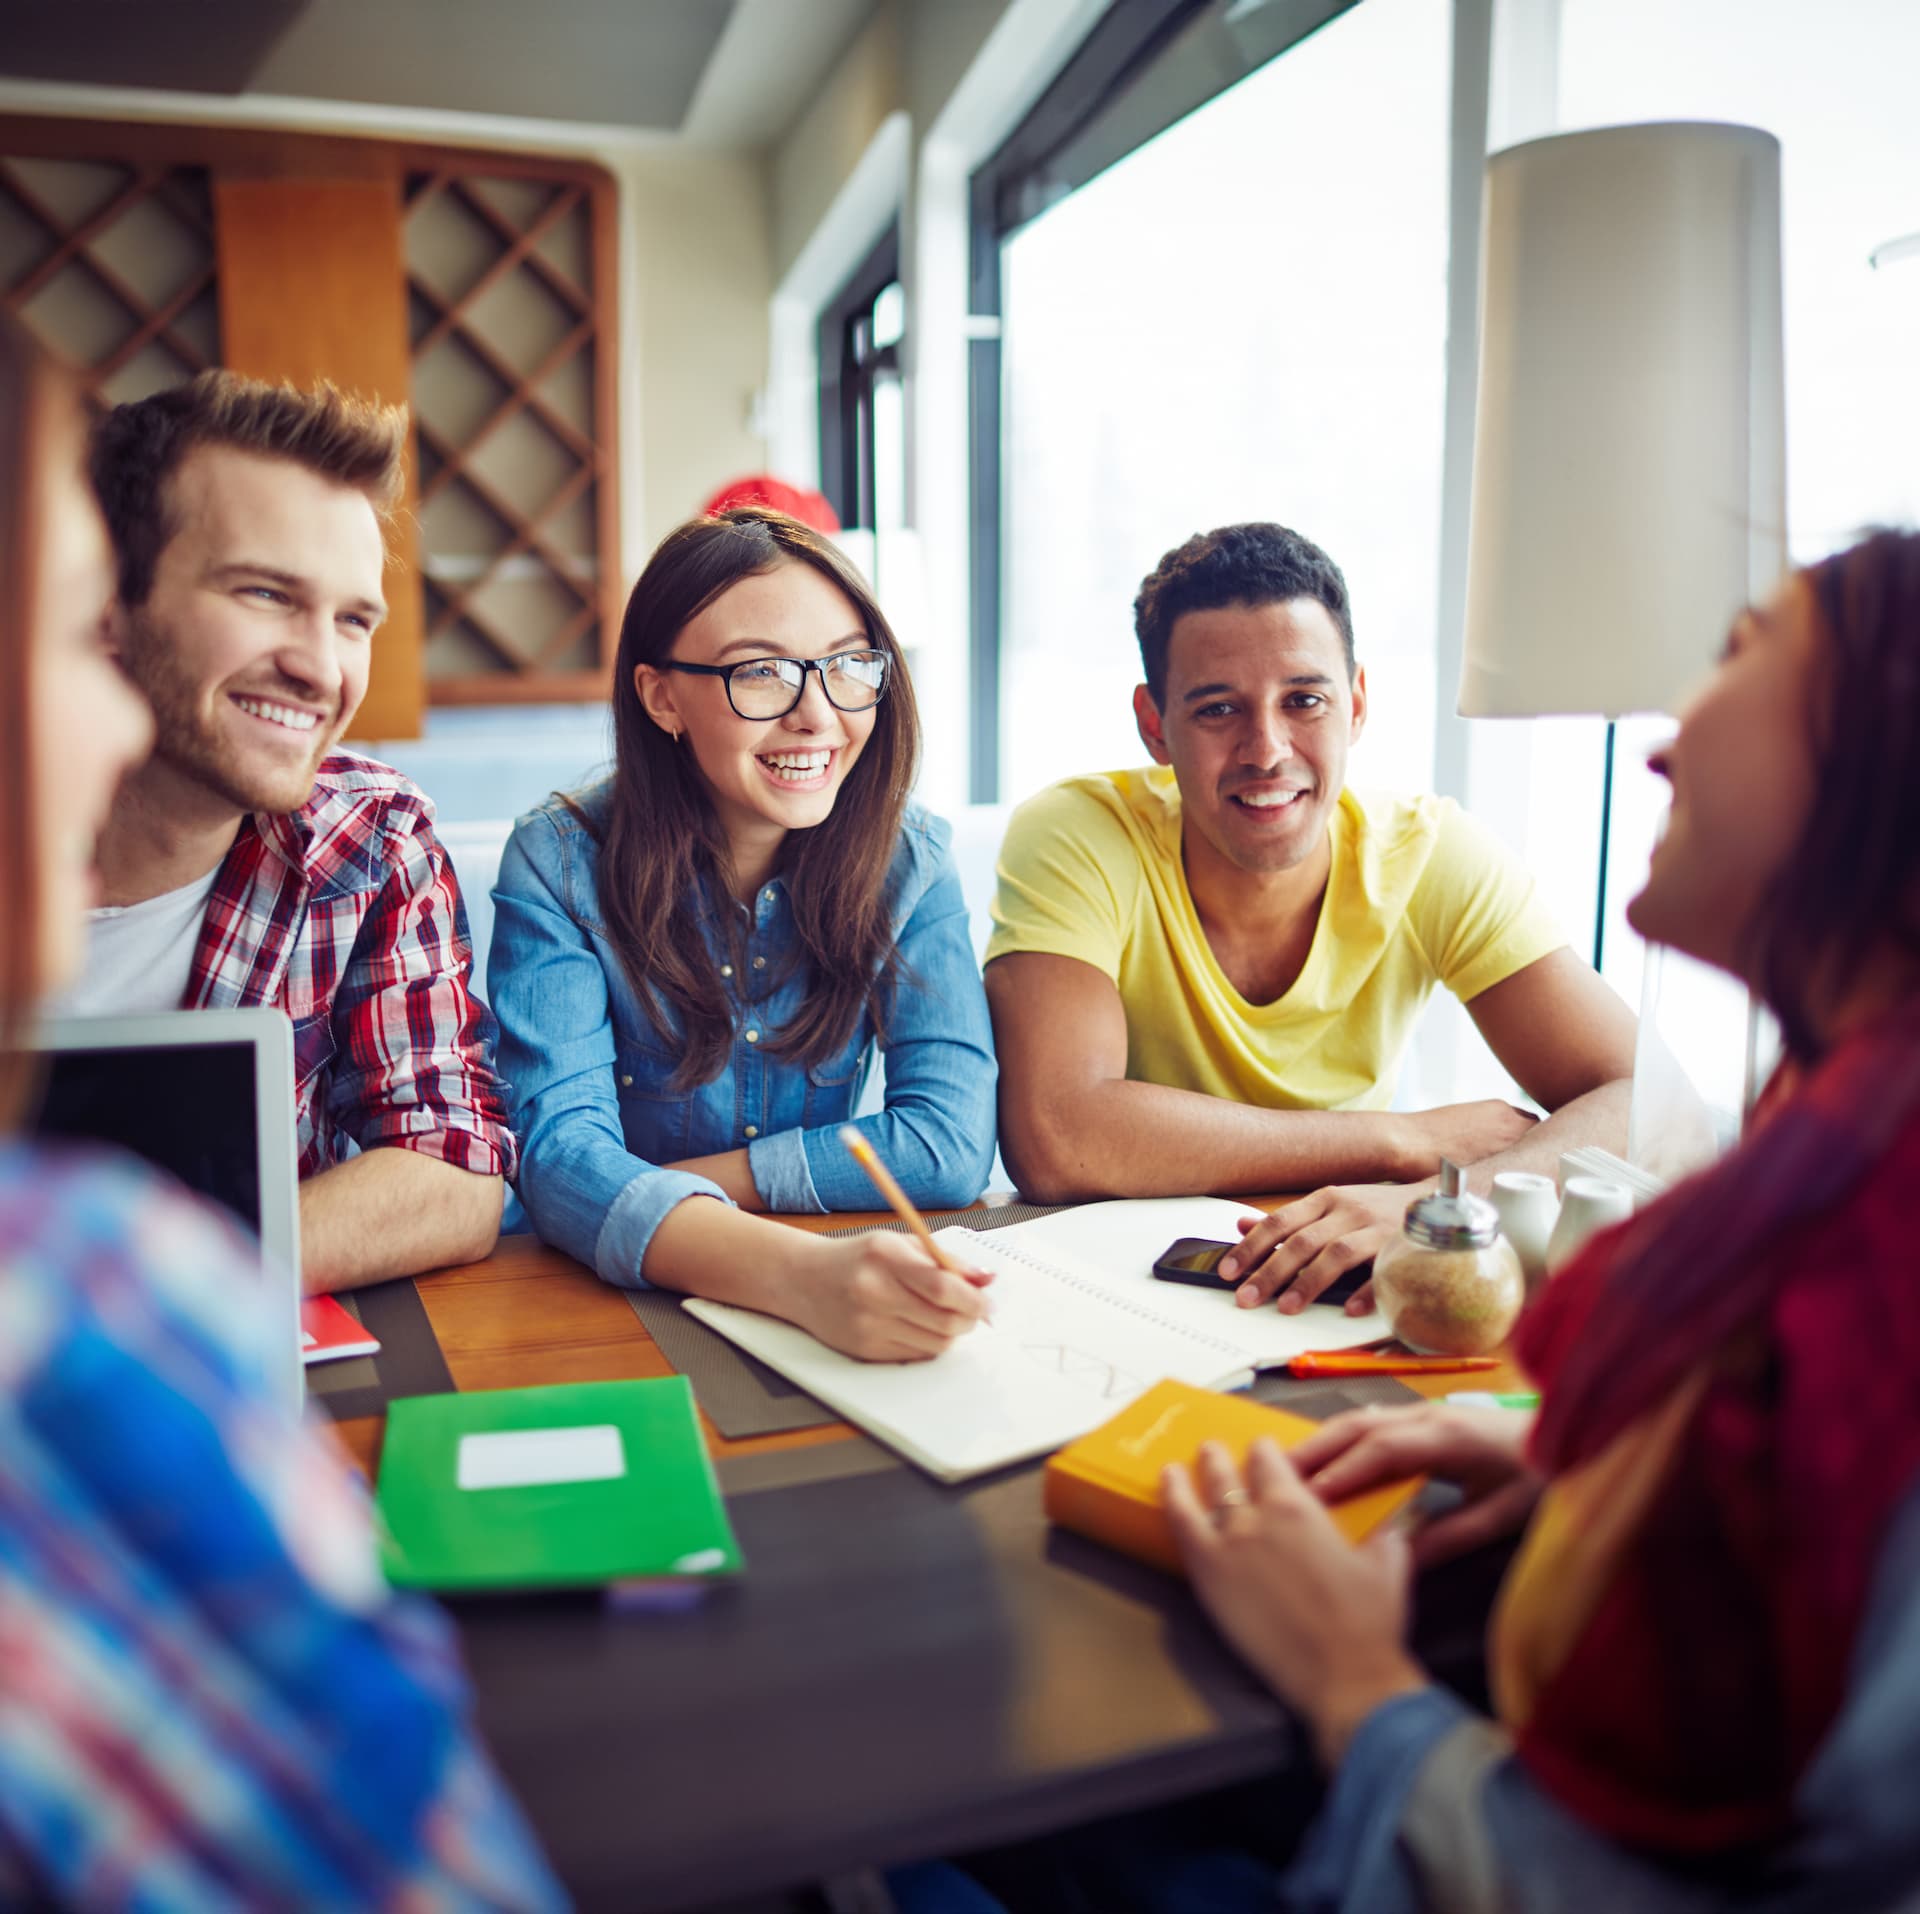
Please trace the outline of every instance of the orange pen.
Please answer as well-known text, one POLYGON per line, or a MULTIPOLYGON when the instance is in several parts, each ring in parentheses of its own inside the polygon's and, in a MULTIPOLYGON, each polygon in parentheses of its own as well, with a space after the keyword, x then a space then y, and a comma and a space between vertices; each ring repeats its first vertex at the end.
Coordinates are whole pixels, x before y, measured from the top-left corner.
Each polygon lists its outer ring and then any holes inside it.
POLYGON ((1501 1359, 1493 1356, 1458 1356, 1378 1355, 1355 1351, 1308 1352, 1290 1359, 1285 1367, 1292 1377, 1326 1377, 1352 1375, 1438 1373, 1482 1371, 1501 1367, 1501 1359))

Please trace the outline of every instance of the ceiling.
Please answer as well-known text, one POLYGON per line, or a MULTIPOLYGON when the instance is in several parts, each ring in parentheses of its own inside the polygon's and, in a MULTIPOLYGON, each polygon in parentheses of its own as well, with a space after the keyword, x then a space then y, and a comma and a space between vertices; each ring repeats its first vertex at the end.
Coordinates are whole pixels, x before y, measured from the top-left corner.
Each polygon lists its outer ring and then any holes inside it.
POLYGON ((0 78, 235 97, 242 94, 585 125, 720 144, 761 145, 784 134, 876 4, 876 0, 171 0, 0 0, 0 78))

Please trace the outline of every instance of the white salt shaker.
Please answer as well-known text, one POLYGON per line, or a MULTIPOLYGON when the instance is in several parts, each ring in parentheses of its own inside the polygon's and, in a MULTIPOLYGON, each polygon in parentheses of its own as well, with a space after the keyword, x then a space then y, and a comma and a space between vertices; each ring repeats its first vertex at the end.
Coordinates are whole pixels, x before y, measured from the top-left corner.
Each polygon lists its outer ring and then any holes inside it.
POLYGON ((1566 1180, 1559 1216, 1547 1246, 1546 1265, 1549 1275, 1569 1263, 1594 1233, 1628 1217, 1632 1213, 1633 1197, 1625 1187, 1593 1176, 1572 1176, 1566 1180))
POLYGON ((1525 1172, 1498 1172, 1492 1180, 1491 1201, 1498 1215, 1500 1230, 1517 1253, 1530 1293, 1546 1274, 1549 1243, 1560 1211, 1560 1200, 1553 1177, 1525 1172))

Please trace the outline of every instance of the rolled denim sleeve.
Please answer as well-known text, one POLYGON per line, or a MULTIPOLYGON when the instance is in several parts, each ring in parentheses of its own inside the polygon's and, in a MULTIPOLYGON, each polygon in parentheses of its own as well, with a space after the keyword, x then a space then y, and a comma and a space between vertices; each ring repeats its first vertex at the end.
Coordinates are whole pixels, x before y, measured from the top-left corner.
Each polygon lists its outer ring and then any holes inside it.
POLYGON ((1435 1747, 1476 1719, 1457 1699, 1435 1686, 1385 1702, 1361 1723, 1331 1784, 1325 1804, 1293 1866, 1283 1879, 1279 1901, 1286 1914, 1416 1914, 1424 1907, 1419 1883, 1399 1838, 1412 1794, 1435 1747))
MULTIPOLYGON (((749 1167, 757 1190, 769 1211, 777 1213, 822 1213, 834 1206, 822 1201, 811 1171, 806 1138, 827 1132, 793 1129, 754 1139, 748 1146, 749 1167)), ((870 1197, 873 1186, 866 1184, 870 1197)))
MULTIPOLYGON (((1672 1873, 1586 1827, 1538 1787, 1516 1755, 1507 1732, 1436 1687, 1384 1703, 1361 1724, 1331 1785, 1323 1810, 1295 1864, 1283 1878, 1279 1900, 1284 1914, 1538 1914, 1586 1914, 1591 1908, 1632 1909, 1635 1914, 1728 1914, 1746 1899, 1672 1873)), ((1856 1902, 1815 1898, 1799 1913, 1856 1902)))
MULTIPOLYGON (((885 1033, 886 1085, 884 1109, 854 1122, 915 1204, 931 1210, 970 1204, 986 1185, 994 1157, 996 1066, 984 989, 972 946, 967 909, 945 825, 928 819, 918 852, 932 872, 898 938, 900 969, 885 1033)), ((838 1140, 839 1124, 777 1134, 749 1148, 756 1185, 772 1208, 819 1210, 870 1209, 876 1204, 872 1185, 838 1140)))
POLYGON ((502 857, 488 971, 513 1128, 520 1141, 519 1195, 538 1234, 619 1287, 644 1287, 643 1266, 654 1231, 676 1205, 694 1195, 730 1201, 718 1185, 703 1177, 649 1163, 627 1149, 615 1091, 615 1038, 608 985, 600 953, 562 899, 561 877, 567 852, 551 819, 537 813, 520 822, 502 857))

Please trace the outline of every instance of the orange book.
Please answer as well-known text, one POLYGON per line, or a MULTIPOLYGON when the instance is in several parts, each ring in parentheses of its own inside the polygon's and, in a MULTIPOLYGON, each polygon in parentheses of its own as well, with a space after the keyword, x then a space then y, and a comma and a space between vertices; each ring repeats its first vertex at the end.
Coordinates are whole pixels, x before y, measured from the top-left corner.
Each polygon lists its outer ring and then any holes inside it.
MULTIPOLYGON (((1312 1420, 1245 1398, 1166 1379, 1148 1390, 1115 1417, 1052 1455, 1044 1472, 1044 1509, 1049 1520, 1171 1572, 1181 1573, 1180 1558, 1161 1502, 1160 1473, 1168 1464, 1193 1464, 1203 1441, 1223 1442, 1243 1468, 1253 1440, 1264 1435, 1291 1449, 1318 1427, 1312 1420)), ((1424 1483, 1417 1477, 1382 1487, 1332 1507, 1333 1519, 1351 1541, 1359 1542, 1408 1503, 1424 1483)))

